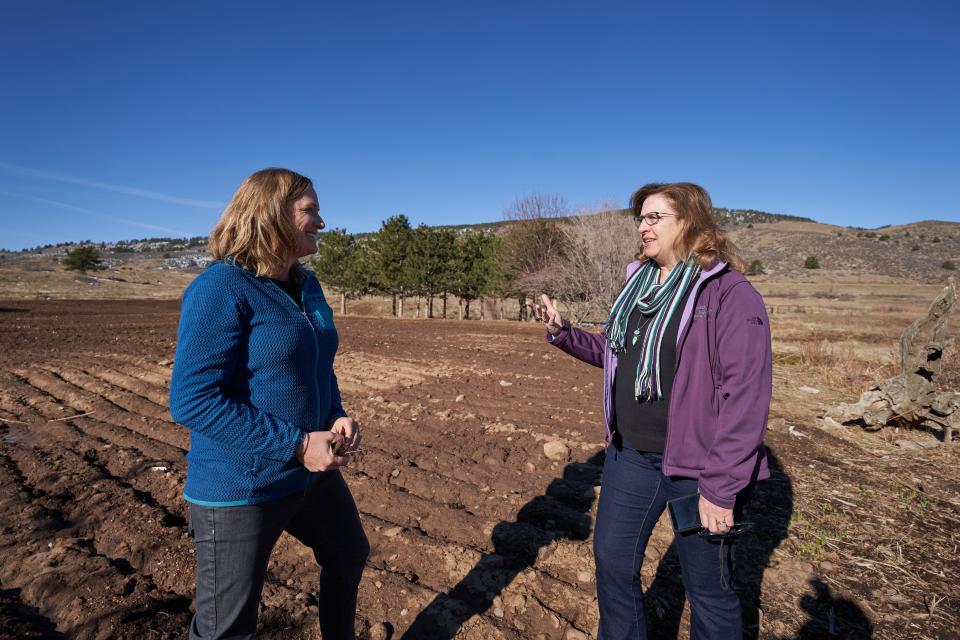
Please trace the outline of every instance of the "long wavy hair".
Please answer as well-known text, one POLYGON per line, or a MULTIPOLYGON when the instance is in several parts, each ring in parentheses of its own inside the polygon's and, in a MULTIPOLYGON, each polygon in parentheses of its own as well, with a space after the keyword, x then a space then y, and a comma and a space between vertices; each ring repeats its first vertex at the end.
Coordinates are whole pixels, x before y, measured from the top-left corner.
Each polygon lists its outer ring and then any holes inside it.
POLYGON ((209 249, 214 259, 221 260, 231 258, 236 264, 261 276, 282 272, 296 254, 297 242, 294 228, 289 210, 293 202, 300 198, 312 185, 312 180, 290 170, 281 168, 268 168, 253 173, 244 180, 227 206, 209 237, 209 249))
MULTIPOLYGON (((641 215, 644 200, 653 195, 660 194, 669 199, 676 209, 678 221, 682 224, 682 229, 677 239, 676 251, 679 256, 693 255, 702 269, 709 269, 717 259, 729 264, 731 268, 741 272, 744 270, 744 262, 737 254, 733 243, 727 239, 725 232, 720 228, 713 214, 713 207, 709 194, 701 186, 688 182, 652 183, 644 185, 633 194, 630 205, 634 215, 641 215)), ((644 260, 641 252, 637 257, 644 260)))

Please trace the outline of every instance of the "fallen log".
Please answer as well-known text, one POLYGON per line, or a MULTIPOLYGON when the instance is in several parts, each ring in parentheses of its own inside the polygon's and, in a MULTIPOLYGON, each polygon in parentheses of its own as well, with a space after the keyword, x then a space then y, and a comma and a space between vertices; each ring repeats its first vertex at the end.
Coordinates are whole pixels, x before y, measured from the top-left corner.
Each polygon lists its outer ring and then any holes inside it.
POLYGON ((840 405, 826 415, 844 425, 859 425, 870 431, 876 431, 888 426, 899 427, 923 427, 940 429, 945 443, 951 442, 954 430, 960 429, 960 393, 956 390, 940 390, 933 383, 942 370, 944 351, 951 345, 948 336, 948 321, 957 301, 957 284, 955 278, 950 278, 947 285, 934 301, 926 315, 910 324, 904 331, 900 339, 900 374, 864 392, 856 403, 840 405))

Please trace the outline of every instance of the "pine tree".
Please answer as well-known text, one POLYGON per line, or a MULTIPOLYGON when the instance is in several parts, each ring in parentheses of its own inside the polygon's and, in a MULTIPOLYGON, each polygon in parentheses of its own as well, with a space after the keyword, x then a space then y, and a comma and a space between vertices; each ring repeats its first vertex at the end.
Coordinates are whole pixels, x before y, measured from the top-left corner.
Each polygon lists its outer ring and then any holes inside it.
POLYGON ((427 318, 433 318, 433 301, 435 295, 449 291, 449 282, 456 251, 456 235, 451 229, 434 229, 421 224, 414 231, 411 254, 408 263, 408 275, 412 282, 416 283, 414 289, 417 294, 426 296, 427 318))
POLYGON ((373 276, 377 284, 377 289, 384 293, 390 294, 394 299, 394 315, 402 318, 404 298, 408 291, 416 286, 411 276, 410 266, 408 262, 411 254, 414 234, 408 218, 402 214, 388 218, 383 222, 381 228, 370 240, 373 260, 373 276))
POLYGON ((494 262, 498 240, 496 236, 483 232, 470 232, 462 236, 457 243, 458 248, 454 271, 455 277, 454 291, 466 306, 465 311, 460 317, 469 319, 471 302, 489 293, 494 282, 496 271, 494 262))
POLYGON ((746 271, 746 275, 761 275, 765 273, 765 271, 762 262, 759 260, 753 260, 749 265, 746 271))
POLYGON ((78 271, 83 274, 89 271, 97 271, 106 269, 101 260, 99 252, 94 248, 90 246, 80 246, 75 249, 68 251, 62 260, 65 270, 78 271))
POLYGON ((346 302, 348 298, 356 298, 368 294, 373 288, 368 252, 356 236, 349 234, 344 229, 335 229, 318 235, 318 251, 312 260, 313 269, 323 284, 328 284, 340 290, 341 296, 340 314, 346 314, 346 302))

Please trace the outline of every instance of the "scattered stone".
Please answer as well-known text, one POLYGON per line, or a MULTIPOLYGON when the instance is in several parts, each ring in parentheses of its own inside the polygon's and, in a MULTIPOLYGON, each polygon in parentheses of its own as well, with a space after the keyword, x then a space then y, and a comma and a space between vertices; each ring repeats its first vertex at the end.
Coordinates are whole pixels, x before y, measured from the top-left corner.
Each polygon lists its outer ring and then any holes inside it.
POLYGON ((832 429, 844 428, 844 426, 829 416, 825 416, 822 420, 824 427, 832 429))
POLYGON ((380 582, 379 580, 374 582, 374 586, 378 589, 381 589, 383 585, 381 581, 380 582))
POLYGON ((564 636, 564 640, 588 640, 588 636, 584 633, 578 630, 573 628, 569 628, 566 632, 564 636))
POLYGON ((168 367, 172 365, 174 361, 167 359, 159 361, 156 363, 161 366, 168 367))
POLYGON ((593 573, 586 571, 581 571, 577 573, 577 580, 580 582, 587 583, 593 581, 593 573))
POLYGON ((801 386, 800 388, 799 386, 799 391, 810 394, 819 394, 820 392, 821 391, 817 389, 812 387, 806 386, 801 386))
POLYGON ((168 471, 168 467, 164 466, 153 466, 148 469, 152 472, 164 472, 168 471))
POLYGON ((390 476, 394 478, 398 477, 400 473, 399 469, 396 469, 396 468, 391 471, 390 476))
POLYGON ((919 449, 923 448, 920 444, 914 441, 905 439, 900 439, 895 442, 896 445, 902 448, 907 449, 919 449))
POLYGON ((406 616, 408 613, 408 609, 406 608, 402 609, 401 608, 400 615, 402 616, 406 616))
POLYGON ((504 380, 500 380, 499 382, 500 386, 505 387, 512 386, 513 384, 512 382, 504 380))
POLYGON ((390 538, 396 537, 398 535, 402 532, 402 527, 391 527, 383 531, 383 536, 390 538))
POLYGON ((504 611, 502 607, 496 607, 493 612, 495 617, 499 618, 503 618, 504 616, 504 611))
POLYGON ((786 428, 786 423, 785 419, 781 417, 782 418, 775 418, 769 421, 767 427, 768 431, 777 431, 782 430, 786 428))
POLYGON ((455 398, 455 402, 463 402, 465 398, 465 396, 464 394, 460 394, 455 398))
POLYGON ((570 449, 563 443, 555 440, 545 443, 543 447, 544 454, 548 459, 560 461, 566 461, 570 453, 570 449))

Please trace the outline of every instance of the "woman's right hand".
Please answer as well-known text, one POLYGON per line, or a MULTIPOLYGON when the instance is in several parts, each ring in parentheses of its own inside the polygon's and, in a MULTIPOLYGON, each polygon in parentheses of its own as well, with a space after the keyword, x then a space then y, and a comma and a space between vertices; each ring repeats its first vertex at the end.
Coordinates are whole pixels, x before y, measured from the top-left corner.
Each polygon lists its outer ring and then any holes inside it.
POLYGON ((345 441, 342 434, 330 431, 316 431, 307 433, 303 442, 297 452, 297 457, 301 464, 309 470, 315 472, 336 469, 343 465, 346 457, 336 454, 337 450, 345 446, 345 441))
POLYGON ((542 322, 545 328, 551 335, 555 336, 559 334, 563 326, 563 322, 560 314, 552 304, 549 297, 545 294, 541 294, 543 305, 536 305, 530 302, 526 302, 527 306, 532 312, 537 320, 542 322))

